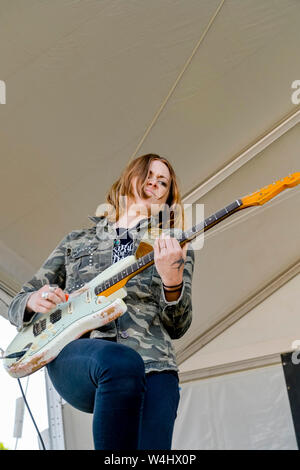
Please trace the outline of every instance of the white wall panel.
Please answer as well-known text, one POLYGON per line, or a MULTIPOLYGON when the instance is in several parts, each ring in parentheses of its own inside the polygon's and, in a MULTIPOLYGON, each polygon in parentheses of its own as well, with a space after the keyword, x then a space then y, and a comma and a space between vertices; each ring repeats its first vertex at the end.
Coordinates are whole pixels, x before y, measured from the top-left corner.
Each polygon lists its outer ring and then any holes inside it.
POLYGON ((173 438, 172 449, 229 450, 245 449, 249 450, 288 449, 297 449, 296 439, 283 372, 281 364, 234 373, 182 384, 180 403, 173 438))

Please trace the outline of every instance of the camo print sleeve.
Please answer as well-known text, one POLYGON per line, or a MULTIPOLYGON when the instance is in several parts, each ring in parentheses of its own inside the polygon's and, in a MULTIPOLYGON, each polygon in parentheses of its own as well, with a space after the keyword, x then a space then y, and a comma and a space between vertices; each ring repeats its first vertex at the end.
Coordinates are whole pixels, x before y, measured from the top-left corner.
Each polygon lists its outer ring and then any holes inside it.
POLYGON ((153 283, 154 292, 158 301, 160 309, 159 314, 164 327, 167 331, 172 339, 178 339, 183 336, 191 324, 192 320, 192 279, 194 267, 194 251, 191 245, 189 243, 183 274, 183 287, 179 298, 175 301, 167 301, 165 297, 164 291, 161 279, 156 270, 154 268, 153 283))
POLYGON ((21 291, 15 296, 10 305, 8 312, 9 321, 17 327, 19 331, 30 322, 35 314, 26 311, 26 306, 28 299, 33 292, 39 289, 46 284, 56 284, 64 290, 65 284, 65 251, 68 241, 69 236, 68 234, 54 250, 47 259, 42 266, 30 281, 23 285, 21 291))

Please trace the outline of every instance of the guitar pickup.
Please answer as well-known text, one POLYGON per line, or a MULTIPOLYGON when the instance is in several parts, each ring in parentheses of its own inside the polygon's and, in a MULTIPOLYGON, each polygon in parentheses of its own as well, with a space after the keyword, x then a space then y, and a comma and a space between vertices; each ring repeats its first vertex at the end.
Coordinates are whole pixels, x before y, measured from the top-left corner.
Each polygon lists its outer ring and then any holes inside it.
POLYGON ((53 324, 60 320, 62 316, 62 311, 63 310, 59 309, 50 314, 50 322, 53 324))
POLYGON ((34 323, 33 326, 33 334, 35 337, 42 333, 46 328, 46 320, 45 318, 41 320, 34 323))

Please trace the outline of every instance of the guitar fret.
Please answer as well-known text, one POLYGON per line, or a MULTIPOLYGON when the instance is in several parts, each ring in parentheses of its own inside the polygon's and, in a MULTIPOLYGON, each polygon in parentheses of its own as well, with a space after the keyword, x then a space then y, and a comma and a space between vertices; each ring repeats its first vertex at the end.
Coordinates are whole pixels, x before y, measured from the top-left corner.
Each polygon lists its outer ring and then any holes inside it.
POLYGON ((225 208, 219 211, 215 214, 216 218, 219 219, 226 215, 227 214, 228 214, 227 210, 225 208))
POLYGON ((240 200, 236 200, 231 204, 223 209, 220 210, 200 223, 200 224, 196 225, 186 232, 180 241, 181 242, 188 240, 192 240, 204 230, 217 222, 228 216, 238 208, 242 203, 240 200))

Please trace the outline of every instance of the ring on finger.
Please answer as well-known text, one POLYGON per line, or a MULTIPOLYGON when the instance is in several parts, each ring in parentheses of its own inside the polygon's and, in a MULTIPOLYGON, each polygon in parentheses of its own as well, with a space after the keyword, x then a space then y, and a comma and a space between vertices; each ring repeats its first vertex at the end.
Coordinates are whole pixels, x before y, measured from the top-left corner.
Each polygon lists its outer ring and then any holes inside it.
POLYGON ((41 296, 43 299, 47 299, 49 295, 49 292, 43 292, 41 296))

